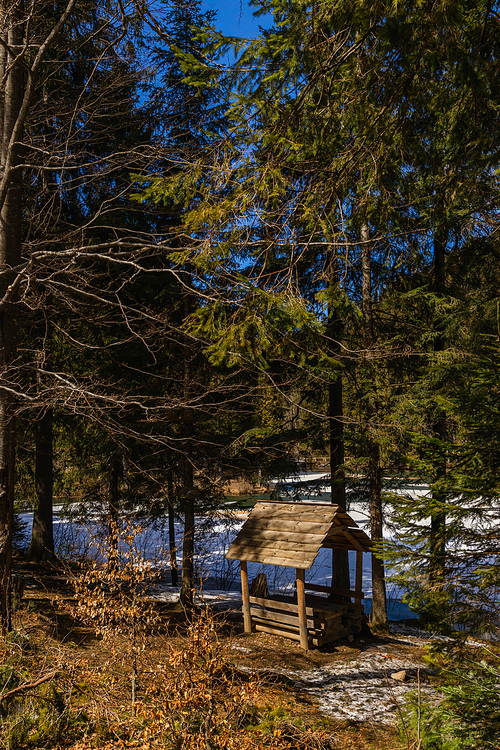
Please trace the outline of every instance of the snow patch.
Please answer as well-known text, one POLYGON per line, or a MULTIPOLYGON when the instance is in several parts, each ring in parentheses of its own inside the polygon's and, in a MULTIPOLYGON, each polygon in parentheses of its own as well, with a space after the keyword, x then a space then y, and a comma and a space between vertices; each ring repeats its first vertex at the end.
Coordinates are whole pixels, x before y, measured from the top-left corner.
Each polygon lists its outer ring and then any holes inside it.
MULTIPOLYGON (((380 723, 394 725, 410 691, 417 692, 419 688, 419 680, 429 674, 429 670, 423 662, 414 658, 390 653, 389 648, 374 646, 347 661, 335 662, 325 667, 307 672, 287 672, 298 688, 318 699, 320 710, 339 719, 380 723), (400 682, 391 678, 391 674, 405 670, 407 677, 406 682, 400 682)), ((436 692, 432 687, 420 681, 420 692, 426 699, 435 697, 436 692)))

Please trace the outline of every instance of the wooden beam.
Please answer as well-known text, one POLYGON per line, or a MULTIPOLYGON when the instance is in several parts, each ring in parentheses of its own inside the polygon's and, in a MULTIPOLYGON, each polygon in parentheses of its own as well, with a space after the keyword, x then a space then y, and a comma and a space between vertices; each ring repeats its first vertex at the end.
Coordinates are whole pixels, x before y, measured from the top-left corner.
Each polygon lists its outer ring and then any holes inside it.
POLYGON ((332 593, 348 597, 353 597, 357 595, 357 591, 355 590, 342 589, 325 585, 310 583, 306 582, 305 586, 306 590, 322 592, 327 593, 332 593))
POLYGON ((316 502, 312 503, 277 501, 265 500, 267 501, 257 501, 252 512, 262 509, 271 510, 272 513, 283 510, 302 514, 306 509, 306 512, 326 514, 330 516, 336 513, 340 506, 328 503, 320 503, 316 502))
POLYGON ((252 628, 250 610, 248 576, 247 563, 244 559, 240 561, 242 596, 242 606, 244 625, 244 631, 247 635, 252 632, 252 628))
POLYGON ((331 523, 334 516, 335 512, 330 509, 326 510, 321 509, 319 510, 312 504, 307 504, 306 508, 303 505, 298 508, 288 506, 283 508, 275 507, 267 509, 257 505, 250 513, 249 518, 254 519, 259 518, 291 520, 297 520, 295 516, 300 515, 299 522, 307 521, 316 522, 327 521, 331 523))
MULTIPOLYGON (((263 598, 251 596, 249 598, 250 604, 256 604, 265 607, 266 609, 297 613, 298 613, 298 604, 293 601, 285 601, 273 598, 263 598)), ((306 615, 311 616, 314 614, 312 606, 311 608, 306 608, 306 615)))
POLYGON ((245 529, 260 530, 285 530, 290 532, 309 533, 321 534, 325 535, 330 528, 331 524, 329 521, 323 521, 319 519, 315 521, 302 521, 299 516, 296 520, 291 520, 267 518, 253 518, 250 515, 244 526, 245 529))
POLYGON ((255 630, 259 632, 263 632, 287 638, 293 640, 300 641, 300 635, 290 630, 290 631, 267 625, 263 625, 259 623, 255 623, 255 630))
POLYGON ((348 529, 344 528, 343 533, 347 540, 352 543, 355 549, 356 550, 361 552, 365 551, 363 546, 348 529))
POLYGON ((301 648, 307 651, 309 647, 308 638, 306 609, 305 586, 305 569, 296 568, 296 584, 297 592, 298 614, 299 624, 300 644, 301 648))
POLYGON ((286 555, 286 551, 280 554, 275 555, 262 551, 257 548, 236 548, 232 545, 226 556, 228 559, 236 559, 266 564, 295 568, 299 565, 305 569, 311 568, 316 557, 316 553, 311 553, 307 554, 299 551, 295 554, 286 555))
MULTIPOLYGON (((283 624, 299 628, 298 614, 288 614, 275 610, 270 610, 258 607, 250 607, 250 613, 253 621, 255 620, 266 621, 270 624, 283 624)), ((307 619, 307 628, 313 628, 320 627, 320 621, 316 622, 314 617, 307 619)))
POLYGON ((242 547, 277 550, 291 550, 295 553, 298 549, 318 552, 322 541, 321 535, 317 535, 312 541, 304 540, 300 534, 283 534, 281 538, 268 539, 260 537, 255 534, 244 534, 240 533, 233 543, 235 546, 242 547))
POLYGON ((331 602, 327 599, 311 594, 306 594, 306 602, 308 607, 312 607, 316 611, 320 611, 324 608, 324 611, 339 611, 335 608, 341 608, 343 611, 350 610, 356 611, 363 610, 363 605, 348 601, 341 603, 337 603, 331 602))

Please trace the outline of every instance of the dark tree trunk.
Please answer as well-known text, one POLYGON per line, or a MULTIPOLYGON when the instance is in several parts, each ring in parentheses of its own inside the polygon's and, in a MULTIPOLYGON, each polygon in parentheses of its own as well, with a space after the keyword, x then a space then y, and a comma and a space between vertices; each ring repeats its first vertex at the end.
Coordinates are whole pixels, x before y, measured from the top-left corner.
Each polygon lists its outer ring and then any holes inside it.
POLYGON ((167 474, 167 478, 168 486, 167 490, 168 494, 168 524, 169 546, 169 552, 171 575, 171 585, 176 587, 179 585, 178 578, 178 570, 176 549, 175 528, 174 496, 173 473, 171 467, 167 474))
MULTIPOLYGON (((22 42, 22 30, 14 17, 13 4, 4 2, 0 6, 0 22, 4 26, 0 30, 4 44, 9 44, 9 51, 2 45, 0 49, 0 75, 4 84, 3 89, 0 93, 0 168, 2 183, 6 185, 5 199, 0 208, 0 297, 2 304, 0 311, 0 367, 4 381, 8 383, 16 357, 17 335, 15 288, 15 279, 9 270, 19 264, 21 256, 21 243, 22 197, 20 171, 7 169, 8 162, 14 168, 18 162, 18 146, 10 142, 18 119, 23 91, 23 75, 21 65, 13 63, 14 57, 22 42)), ((6 387, 0 389, 0 628, 4 632, 11 628, 10 599, 10 585, 12 549, 15 449, 15 402, 6 387)))
MULTIPOLYGON (((431 587, 438 588, 444 584, 446 572, 446 543, 445 539, 446 531, 446 515, 444 509, 446 498, 440 489, 434 487, 432 491, 434 510, 431 514, 430 525, 429 553, 430 557, 429 566, 429 581, 431 587)), ((436 230, 433 247, 434 257, 434 290, 436 294, 446 295, 445 263, 445 249, 448 237, 446 229, 436 230)), ((448 437, 446 417, 445 413, 439 413, 433 425, 433 431, 437 439, 445 443, 448 437)), ((442 458, 437 463, 434 469, 433 484, 438 482, 446 475, 446 456, 444 452, 442 458)), ((435 340, 434 347, 435 352, 443 351, 445 347, 444 335, 440 332, 435 340)))
MULTIPOLYGON (((191 611, 193 604, 194 580, 194 560, 195 526, 194 481, 193 467, 190 458, 190 446, 185 442, 184 454, 181 458, 181 500, 184 512, 184 529, 182 555, 182 573, 181 580, 180 601, 187 613, 191 611)), ((186 411, 184 426, 185 435, 192 433, 192 415, 188 409, 186 411)))
POLYGON ((367 224, 363 223, 360 233, 361 242, 362 270, 362 300, 363 320, 364 342, 365 350, 369 352, 374 342, 374 332, 372 306, 371 262, 371 251, 369 229, 367 224))
MULTIPOLYGON (((381 542, 383 538, 383 511, 381 497, 381 485, 380 452, 378 443, 370 440, 369 449, 369 465, 368 470, 370 505, 370 523, 371 537, 374 542, 381 542)), ((387 606, 384 562, 376 556, 372 554, 372 625, 379 629, 387 629, 387 606)))
POLYGON ((111 573, 116 573, 119 566, 119 517, 121 502, 120 481, 123 475, 123 455, 117 450, 111 458, 111 462, 109 480, 108 532, 108 567, 111 573))
MULTIPOLYGON (((182 571, 180 601, 187 613, 191 611, 193 603, 194 579, 195 513, 194 490, 194 473, 192 461, 193 415, 192 411, 187 405, 183 412, 183 420, 182 431, 184 439, 183 444, 183 453, 180 460, 181 494, 184 511, 184 531, 182 557, 182 571)), ((187 337, 184 342, 183 367, 183 392, 185 404, 189 403, 192 388, 191 379, 191 364, 192 350, 187 337)), ((191 299, 186 295, 184 302, 184 310, 186 319, 191 311, 191 299)))
MULTIPOLYGON (((344 510, 346 502, 344 465, 343 422, 342 378, 329 385, 330 450, 331 494, 331 502, 340 505, 344 510)), ((347 550, 336 549, 332 551, 332 584, 333 588, 350 589, 349 560, 347 550)))
POLYGON ((192 609, 193 601, 194 579, 194 551, 195 529, 195 510, 194 501, 190 493, 189 486, 193 484, 189 475, 192 477, 192 467, 185 466, 184 470, 185 471, 183 493, 184 497, 183 501, 184 505, 184 529, 182 559, 182 573, 180 597, 180 601, 183 606, 188 612, 192 609))
MULTIPOLYGON (((374 433, 373 423, 376 417, 377 409, 374 395, 370 395, 367 404, 367 415, 368 478, 370 506, 370 525, 371 537, 374 542, 383 542, 383 512, 381 492, 382 488, 380 461, 380 449, 377 437, 374 433)), ((372 303, 371 266, 371 252, 369 228, 366 222, 361 226, 362 284, 362 302, 364 329, 364 345, 366 357, 365 365, 369 374, 372 369, 373 347, 375 340, 372 303)), ((372 625, 380 629, 387 629, 387 607, 384 564, 382 560, 372 555, 372 625)), ((375 384, 375 373, 368 379, 375 384)))
POLYGON ((49 407, 36 422, 35 486, 37 499, 36 506, 34 510, 32 531, 28 559, 33 562, 41 563, 46 562, 55 562, 53 528, 53 411, 49 407))
MULTIPOLYGON (((346 505, 345 473, 344 468, 344 431, 343 408, 343 387, 341 374, 337 379, 329 384, 328 393, 328 408, 330 448, 331 498, 331 502, 340 505, 344 510, 346 505)), ((334 550, 332 552, 332 587, 350 590, 349 559, 347 550, 334 550)), ((343 330, 343 323, 338 312, 332 302, 330 309, 327 327, 328 342, 327 347, 332 357, 340 358, 341 350, 340 343, 343 330)), ((334 284, 338 282, 337 258, 331 254, 329 261, 329 282, 332 288, 334 284)))

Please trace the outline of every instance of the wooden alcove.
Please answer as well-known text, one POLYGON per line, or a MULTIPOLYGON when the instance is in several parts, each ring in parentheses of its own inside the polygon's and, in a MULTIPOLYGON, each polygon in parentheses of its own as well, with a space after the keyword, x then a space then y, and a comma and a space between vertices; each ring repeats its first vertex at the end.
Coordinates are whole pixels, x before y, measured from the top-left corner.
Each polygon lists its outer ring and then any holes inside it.
POLYGON ((311 646, 317 646, 360 632, 363 617, 362 588, 363 553, 369 553, 372 545, 370 538, 338 504, 258 501, 226 554, 226 558, 240 560, 244 626, 245 632, 260 631, 276 634, 299 641, 302 648, 306 650, 311 646), (321 547, 356 551, 356 573, 354 590, 344 590, 305 581, 305 571, 310 569, 321 547), (296 596, 273 595, 265 598, 250 596, 247 567, 248 561, 296 568, 296 596), (317 593, 327 593, 328 597, 318 596, 317 593))

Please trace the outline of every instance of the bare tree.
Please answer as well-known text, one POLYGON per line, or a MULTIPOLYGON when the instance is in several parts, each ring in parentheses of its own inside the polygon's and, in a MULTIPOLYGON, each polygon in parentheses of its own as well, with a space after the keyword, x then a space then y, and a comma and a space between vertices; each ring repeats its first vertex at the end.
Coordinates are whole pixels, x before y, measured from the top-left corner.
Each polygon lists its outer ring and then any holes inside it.
MULTIPOLYGON (((56 170, 60 188, 65 171, 60 167, 69 163, 69 173, 76 168, 72 141, 73 131, 67 128, 63 138, 48 150, 44 141, 43 120, 39 119, 38 132, 33 124, 41 110, 40 101, 41 81, 47 82, 54 71, 54 59, 48 63, 49 52, 53 56, 55 45, 79 7, 77 0, 69 0, 58 8, 35 3, 26 6, 20 2, 4 2, 0 8, 0 169, 0 354, 2 378, 0 386, 0 625, 3 630, 10 628, 9 597, 13 512, 15 449, 15 419, 21 403, 31 402, 35 407, 41 397, 29 394, 22 383, 20 362, 23 358, 18 350, 22 306, 29 302, 32 294, 32 282, 44 267, 46 272, 56 256, 63 256, 63 266, 67 261, 69 231, 63 250, 61 244, 47 252, 53 240, 49 232, 33 231, 33 216, 26 221, 29 202, 26 197, 37 181, 43 186, 34 205, 50 192, 54 195, 59 191, 49 188, 51 176, 56 170)), ((115 9, 109 8, 107 17, 100 20, 102 28, 108 29, 114 25, 117 32, 109 34, 108 46, 103 46, 103 56, 124 33, 126 19, 121 3, 115 9)), ((47 424, 52 404, 44 403, 41 413, 40 426, 45 425, 45 435, 39 442, 39 465, 47 465, 47 456, 41 461, 41 453, 50 451, 47 424)), ((61 224, 53 220, 58 208, 52 197, 52 212, 44 204, 38 212, 39 225, 61 224)), ((88 79, 81 82, 81 99, 89 86, 88 79)), ((87 161, 98 162, 95 155, 86 154, 87 161)), ((81 190, 81 177, 75 181, 75 188, 81 190)), ((50 109, 45 101, 45 124, 50 109)), ((81 174, 82 150, 77 157, 81 174)), ((48 475, 44 477, 45 484, 52 482, 48 475)), ((71 117, 79 108, 75 105, 71 117)), ((38 370, 43 375, 44 367, 38 370)))

